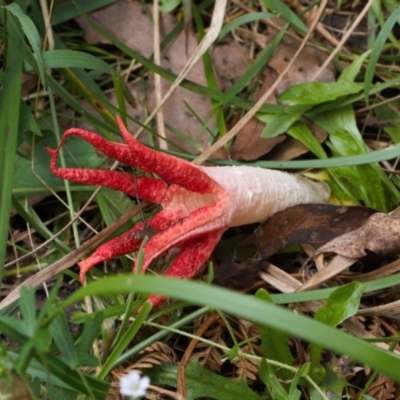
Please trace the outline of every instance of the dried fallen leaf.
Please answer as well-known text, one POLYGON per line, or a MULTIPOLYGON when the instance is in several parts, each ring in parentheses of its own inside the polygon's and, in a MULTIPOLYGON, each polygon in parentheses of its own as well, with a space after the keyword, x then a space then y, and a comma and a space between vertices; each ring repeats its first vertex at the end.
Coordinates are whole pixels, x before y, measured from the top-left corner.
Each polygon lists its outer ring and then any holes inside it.
POLYGON ((337 206, 326 204, 305 204, 291 207, 276 213, 259 226, 255 233, 262 258, 266 259, 283 247, 294 244, 301 244, 306 243, 316 246, 320 246, 338 236, 356 229, 363 225, 368 218, 377 211, 370 208, 358 206, 350 207, 337 206))
MULTIPOLYGON (((162 108, 165 126, 172 129, 166 128, 166 135, 168 140, 178 146, 171 150, 184 150, 196 154, 208 147, 208 140, 209 134, 201 121, 207 121, 210 127, 213 123, 213 119, 209 119, 213 111, 211 101, 205 97, 183 88, 178 87, 162 108), (176 135, 174 131, 180 132, 187 136, 190 140, 185 140, 176 135), (191 112, 190 107, 194 110, 195 115, 191 112)), ((152 5, 144 5, 138 1, 120 1, 89 15, 102 27, 122 42, 135 50, 148 59, 153 52, 154 42, 153 26, 151 17, 152 5)), ((182 32, 176 36, 163 51, 161 58, 161 66, 178 75, 198 46, 197 36, 192 32, 182 32)), ((128 107, 127 111, 141 122, 157 107, 156 96, 153 82, 150 78, 145 84, 131 84, 132 94, 137 100, 139 96, 139 103, 136 108, 128 107)), ((81 26, 86 39, 89 43, 108 42, 92 28, 83 18, 79 18, 78 22, 81 26)), ((206 86, 206 79, 202 62, 198 62, 188 74, 187 79, 200 85, 206 86)), ((176 25, 176 21, 172 14, 161 14, 160 25, 160 36, 162 40, 176 25)), ((164 96, 171 86, 171 82, 162 79, 161 91, 164 96)), ((137 127, 132 123, 128 126, 134 132, 137 127)))
POLYGON ((366 256, 368 251, 372 252, 382 257, 400 254, 400 243, 398 239, 400 236, 400 220, 390 215, 382 213, 374 213, 363 226, 356 230, 342 235, 334 239, 317 250, 316 255, 321 253, 332 252, 351 258, 360 258, 366 256))
MULTIPOLYGON (((146 58, 150 57, 153 52, 153 45, 154 41, 153 28, 151 21, 152 5, 144 5, 138 1, 124 1, 116 1, 115 3, 96 11, 90 13, 90 17, 99 25, 129 47, 139 52, 146 58)), ((83 31, 85 40, 89 43, 108 43, 108 41, 91 26, 84 17, 80 17, 76 19, 83 31)), ((161 14, 160 22, 161 32, 160 36, 163 38, 176 26, 175 18, 171 13, 161 14)))
POLYGON ((234 254, 232 253, 224 260, 220 264, 214 276, 214 283, 239 289, 251 286, 257 278, 259 270, 263 262, 279 250, 292 244, 308 244, 319 246, 346 232, 359 228, 376 211, 370 208, 357 206, 351 207, 345 207, 326 204, 304 204, 287 208, 274 214, 258 227, 251 239, 244 241, 257 240, 260 255, 258 259, 247 261, 243 263, 234 263, 234 254))

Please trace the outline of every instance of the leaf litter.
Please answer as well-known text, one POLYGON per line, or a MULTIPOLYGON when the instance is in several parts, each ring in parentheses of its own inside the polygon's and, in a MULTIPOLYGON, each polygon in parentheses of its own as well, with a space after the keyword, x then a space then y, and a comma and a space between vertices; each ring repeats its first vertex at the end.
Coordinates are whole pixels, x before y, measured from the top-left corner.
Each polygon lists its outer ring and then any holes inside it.
MULTIPOLYGON (((283 292, 299 291, 319 286, 347 269, 371 252, 383 257, 398 253, 398 247, 393 242, 393 235, 398 232, 398 224, 393 218, 366 207, 336 207, 328 205, 308 205, 295 207, 273 216, 258 228, 252 236, 257 242, 259 249, 258 259, 235 265, 233 252, 219 265, 214 280, 229 286, 249 287, 256 281, 258 273, 272 286, 283 292), (316 262, 317 272, 303 284, 299 278, 288 273, 266 261, 272 254, 283 248, 295 244, 302 244, 316 262), (322 257, 331 252, 339 254, 326 266, 322 257), (312 248, 323 245, 315 252, 312 248)), ((177 148, 196 153, 208 147, 209 130, 214 123, 211 101, 179 87, 163 108, 164 118, 168 140, 176 144, 177 148), (191 146, 189 141, 180 139, 179 134, 184 132, 197 145, 191 146)), ((266 125, 254 117, 239 132, 231 146, 220 151, 215 155, 242 160, 254 160, 269 153, 269 159, 290 160, 309 151, 302 144, 284 134, 265 139, 260 137, 266 125)), ((147 13, 138 13, 138 3, 130 2, 123 5, 137 10, 133 13, 125 8, 107 29, 114 32, 117 38, 128 44, 147 57, 153 44, 151 23, 147 13), (134 26, 138 14, 142 23, 147 22, 143 27, 144 37, 138 39, 131 32, 120 34, 121 19, 129 15, 130 21, 128 27, 134 26)), ((245 46, 233 42, 216 46, 211 53, 219 90, 226 91, 246 70, 250 62, 245 46)), ((276 97, 292 85, 310 81, 326 58, 326 54, 308 44, 303 51, 302 57, 298 58, 275 91, 265 103, 277 104, 276 97)), ((260 89, 250 97, 257 101, 284 70, 289 59, 299 44, 288 32, 270 59, 268 67, 257 78, 260 89)), ((178 75, 198 43, 192 31, 180 33, 163 52, 162 65, 178 75)), ((140 96, 142 107, 127 111, 141 121, 156 107, 154 85, 151 79, 145 84, 136 82, 130 85, 134 97, 140 96)), ((245 39, 250 37, 262 48, 266 47, 282 26, 268 26, 268 34, 260 35, 238 27, 236 33, 245 39)), ((199 62, 188 76, 191 81, 205 86, 206 80, 202 66, 199 62)), ((334 82, 333 66, 330 64, 318 78, 318 82, 334 82)), ((326 132, 312 123, 309 127, 320 144, 327 138, 326 132)), ((161 23, 169 28, 162 31, 163 38, 175 25, 168 15, 161 23)), ((355 332, 355 325, 349 320, 342 324, 345 329, 355 332)), ((162 79, 162 93, 166 92, 171 84, 162 79)), ((360 327, 359 336, 371 337, 367 332, 360 327)), ((320 305, 315 302, 303 306, 316 309, 320 305)), ((330 34, 319 24, 320 31, 326 36, 330 34)), ((251 373, 239 372, 251 380, 251 373)), ((103 15, 100 19, 102 26, 107 23, 103 15)), ((232 124, 241 116, 233 115, 232 124)), ((99 39, 89 38, 90 34, 86 31, 87 39, 94 41, 99 39)), ((245 368, 246 363, 239 364, 245 368)), ((217 368, 218 363, 211 368, 217 368)))
MULTIPOLYGON (((318 205, 302 209, 287 210, 281 215, 275 215, 260 226, 252 237, 258 241, 260 259, 241 263, 242 270, 247 271, 246 280, 238 276, 228 277, 228 286, 235 279, 243 284, 241 288, 249 288, 256 280, 259 274, 270 286, 284 293, 288 293, 316 286, 346 283, 350 279, 366 280, 394 273, 400 269, 400 263, 396 260, 376 270, 360 274, 349 273, 349 268, 372 251, 384 259, 398 253, 398 246, 393 238, 398 231, 398 225, 395 218, 365 207, 338 207, 318 205), (276 252, 289 245, 308 243, 309 247, 304 246, 316 261, 317 272, 303 285, 305 274, 288 272, 266 261, 276 252), (324 265, 331 252, 338 254, 335 268, 324 265), (322 280, 319 271, 334 270, 328 277, 322 280), (323 245, 316 252, 313 247, 323 245)), ((206 120, 211 130, 214 120, 210 119, 213 113, 211 102, 185 89, 179 88, 163 108, 165 123, 175 129, 167 129, 168 139, 176 144, 176 148, 196 153, 207 147, 210 134, 204 127, 206 120), (188 134, 192 140, 191 144, 180 138, 177 132, 188 134), (186 105, 193 107, 195 115, 186 105)), ((151 6, 146 13, 138 2, 117 2, 112 12, 109 7, 101 14, 91 14, 99 24, 146 57, 151 56, 153 45, 153 30, 150 22, 151 6), (132 25, 140 28, 132 31, 132 25), (106 21, 107 16, 111 19, 110 23, 106 21)), ((238 135, 229 150, 229 155, 234 159, 251 160, 256 159, 268 153, 270 159, 289 160, 302 154, 307 150, 296 141, 283 134, 271 139, 260 139, 260 134, 266 125, 253 118, 238 135)), ((246 71, 251 62, 247 47, 236 42, 216 46, 212 53, 214 67, 220 91, 226 91, 246 71)), ((294 64, 275 93, 266 101, 275 104, 277 96, 285 89, 295 83, 307 82, 324 60, 324 55, 313 47, 307 46, 302 58, 294 64)), ((268 68, 257 79, 260 89, 251 96, 253 100, 259 99, 285 67, 286 58, 294 53, 297 43, 289 34, 279 46, 270 61, 268 68)), ((164 51, 163 66, 178 74, 190 55, 198 45, 194 34, 190 32, 187 38, 182 32, 164 51)), ((135 107, 128 109, 128 113, 143 122, 147 114, 155 108, 154 83, 149 79, 129 83, 134 97, 138 100, 135 107)), ((343 328, 358 336, 367 338, 384 337, 387 333, 384 320, 374 317, 374 326, 365 327, 360 316, 342 323, 343 328)), ((139 355, 145 367, 155 366, 163 361, 174 365, 176 361, 174 350, 164 344, 155 344, 139 355)), ((223 353, 204 343, 195 350, 209 370, 221 368, 223 353)), ((359 315, 398 315, 400 306, 395 301, 384 305, 360 309, 359 315)), ((237 358, 235 374, 253 381, 257 371, 248 359, 237 358)), ((224 321, 219 321, 217 327, 210 325, 209 329, 203 329, 205 336, 222 345, 226 344, 224 321)), ((377 395, 382 385, 388 386, 381 390, 380 398, 392 398, 393 388, 387 379, 378 379, 371 388, 370 395, 377 395)), ((175 20, 170 14, 162 15, 161 31, 164 38, 177 25, 175 20)), ((205 74, 199 62, 187 79, 205 86, 205 74)), ((263 49, 268 43, 268 35, 254 35, 250 38, 263 49)), ((323 303, 309 302, 296 309, 307 312, 316 310, 323 303)), ((254 340, 241 347, 244 352, 260 354, 254 340)), ((103 38, 89 32, 89 28, 84 28, 87 42, 103 42, 103 38)), ((320 143, 326 139, 326 133, 313 125, 311 129, 320 143)), ((236 31, 243 42, 250 37, 251 31, 240 28, 236 31)), ((235 273, 234 254, 227 261, 227 268, 235 273)), ((334 80, 333 73, 322 77, 320 81, 330 82, 334 80)), ((297 344, 297 352, 307 353, 302 344, 297 344)), ((163 79, 163 94, 171 84, 163 79)), ((190 371, 201 372, 195 364, 190 364, 190 371)), ((235 321, 241 331, 241 320, 235 321)), ((238 335, 243 341, 249 338, 238 335)), ((331 64, 327 71, 333 71, 331 64)), ((240 246, 235 250, 240 253, 240 246)))
MULTIPOLYGON (((184 88, 178 87, 162 108, 167 140, 177 146, 171 150, 184 150, 197 154, 207 148, 209 144, 211 128, 215 122, 211 100, 184 88)), ((90 14, 93 19, 122 42, 131 47, 145 57, 149 57, 152 53, 154 36, 151 19, 152 5, 144 6, 136 1, 127 2, 121 1, 90 14)), ((296 140, 280 135, 273 138, 261 138, 260 136, 265 127, 264 123, 253 117, 238 133, 230 149, 222 149, 213 156, 242 160, 254 160, 268 153, 283 141, 283 146, 275 157, 285 160, 295 158, 307 152, 307 148, 296 140)), ((211 51, 212 63, 217 81, 218 89, 223 92, 228 90, 246 71, 251 62, 250 56, 245 47, 236 41, 216 45, 211 51)), ((312 45, 306 45, 301 54, 286 74, 274 94, 265 103, 277 104, 276 96, 292 85, 309 81, 310 77, 319 69, 327 54, 312 45)), ((257 80, 262 83, 260 89, 253 94, 252 99, 257 101, 283 71, 299 44, 292 29, 284 38, 275 51, 261 76, 257 80)), ((183 30, 162 50, 161 65, 175 74, 179 74, 190 57, 197 47, 197 38, 191 30, 183 30)), ((141 122, 157 107, 156 94, 153 79, 143 82, 133 82, 128 84, 133 96, 140 99, 135 108, 127 106, 127 112, 141 122)), ((284 24, 283 20, 274 18, 274 27, 270 24, 265 34, 257 36, 259 47, 264 48, 270 44, 284 24)), ((90 43, 108 43, 84 18, 79 18, 78 22, 81 26, 86 40, 90 43)), ((207 85, 203 64, 199 61, 188 74, 187 79, 202 86, 207 85)), ((162 14, 160 35, 162 40, 170 33, 177 23, 170 14, 162 14)), ((327 83, 334 81, 333 65, 329 65, 317 79, 327 83)), ((322 142, 327 138, 326 133, 313 124, 312 129, 318 140, 322 142)), ((170 82, 162 78, 162 94, 166 93, 171 86, 170 82)), ((237 32, 245 38, 249 35, 247 29, 237 28, 237 32)), ((137 125, 131 122, 127 126, 133 131, 139 129, 137 125)), ((111 92, 110 101, 116 105, 116 99, 111 92)), ((232 123, 239 117, 233 117, 232 123)))

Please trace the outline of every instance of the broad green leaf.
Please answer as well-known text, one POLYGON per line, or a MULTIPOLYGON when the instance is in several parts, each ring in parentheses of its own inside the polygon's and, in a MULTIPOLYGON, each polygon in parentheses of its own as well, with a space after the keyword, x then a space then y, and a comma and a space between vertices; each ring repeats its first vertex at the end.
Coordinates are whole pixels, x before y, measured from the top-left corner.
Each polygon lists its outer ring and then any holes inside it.
MULTIPOLYGON (((262 398, 248 387, 244 379, 240 380, 229 379, 207 370, 200 366, 199 362, 196 358, 188 364, 185 369, 185 375, 187 395, 186 400, 195 400, 201 398, 209 398, 219 400, 236 400, 240 399, 253 400, 259 400, 262 398)), ((157 366, 147 370, 145 375, 149 376, 153 385, 176 387, 178 366, 169 364, 164 364, 161 366, 157 366)))
POLYGON ((367 51, 363 53, 354 60, 348 67, 343 70, 340 76, 337 81, 340 82, 354 82, 357 75, 359 73, 363 63, 368 56, 370 55, 371 51, 372 50, 367 50, 367 51))
MULTIPOLYGON (((354 111, 351 106, 345 106, 328 112, 320 113, 310 112, 307 116, 329 133, 329 145, 334 156, 347 156, 370 152, 362 137, 357 126, 354 111)), ((378 165, 365 165, 351 168, 343 169, 343 165, 339 170, 334 169, 331 171, 338 174, 341 170, 342 175, 352 183, 352 195, 362 201, 367 205, 373 207, 386 211, 389 207, 391 197, 398 198, 398 191, 386 176, 378 165), (385 190, 388 190, 388 194, 385 194, 385 190)))
POLYGON ((49 330, 53 339, 69 366, 69 367, 73 369, 79 367, 77 360, 77 354, 74 345, 74 341, 71 333, 66 319, 65 314, 59 314, 52 322, 49 327, 49 330))
MULTIPOLYGON (((335 327, 356 313, 359 307, 361 297, 365 290, 365 286, 359 282, 355 281, 338 288, 328 297, 324 306, 320 307, 314 316, 315 320, 323 323, 331 327, 335 327)), ((311 362, 314 367, 317 367, 320 361, 320 357, 322 352, 322 346, 312 343, 310 346, 311 362)))
POLYGON ((279 114, 258 114, 257 117, 261 121, 266 123, 266 126, 261 134, 261 138, 269 138, 274 137, 286 132, 292 125, 294 123, 300 119, 300 117, 310 108, 307 106, 297 106, 293 107, 285 107, 285 115, 279 114))
POLYGON ((332 112, 319 113, 317 114, 312 112, 308 114, 311 119, 329 133, 331 139, 333 135, 346 133, 354 140, 354 144, 347 151, 344 147, 338 152, 342 155, 352 155, 370 151, 364 142, 357 125, 354 110, 352 106, 345 106, 331 111, 332 112))
POLYGON ((358 310, 361 297, 365 290, 365 286, 359 282, 355 281, 337 288, 327 299, 325 305, 318 309, 318 310, 315 314, 315 319, 318 321, 333 327, 336 326, 355 314, 358 310))
POLYGON ((33 376, 37 376, 46 382, 51 378, 48 373, 50 370, 52 376, 56 376, 64 384, 63 387, 67 384, 67 387, 84 394, 88 395, 90 399, 99 400, 103 400, 106 396, 109 386, 110 385, 106 382, 88 375, 83 376, 82 372, 74 370, 71 370, 65 362, 59 358, 51 354, 47 354, 36 358, 36 360, 42 362, 46 365, 46 369, 39 374, 34 375, 34 373, 28 369, 28 372, 33 376))
POLYGON ((288 394, 280 382, 276 374, 276 372, 268 362, 264 359, 262 359, 260 365, 259 375, 261 379, 266 386, 265 392, 268 393, 268 397, 275 400, 288 400, 288 394))
MULTIPOLYGON (((260 325, 259 327, 261 338, 261 348, 265 357, 287 365, 292 366, 294 359, 290 351, 288 343, 289 341, 289 336, 285 332, 260 325)), ((292 378, 293 374, 289 370, 281 369, 271 366, 271 368, 279 379, 286 381, 292 378)), ((270 304, 273 304, 272 298, 267 291, 261 289, 256 292, 255 297, 270 304)))
POLYGON ((313 105, 336 100, 336 99, 360 92, 364 88, 364 84, 344 81, 339 82, 308 82, 299 84, 291 87, 278 97, 280 102, 292 105, 313 105))
POLYGON ((20 116, 19 127, 18 129, 20 133, 25 132, 32 132, 39 136, 42 136, 42 132, 38 126, 36 121, 31 110, 24 101, 20 101, 20 116))
POLYGON ((24 323, 24 332, 31 338, 37 327, 36 318, 36 310, 35 291, 33 288, 21 287, 21 296, 19 302, 20 309, 21 311, 24 323))
POLYGON ((46 398, 50 400, 74 400, 77 398, 78 394, 77 392, 60 387, 55 385, 51 385, 48 389, 46 393, 46 398))
MULTIPOLYGON (((281 307, 266 303, 251 296, 241 294, 226 289, 192 281, 184 281, 170 278, 127 274, 129 275, 110 276, 100 281, 94 281, 79 289, 60 305, 56 312, 63 312, 64 308, 81 300, 86 296, 95 295, 102 296, 112 294, 137 292, 142 293, 154 293, 216 308, 261 325, 280 330, 338 353, 347 355, 358 362, 368 364, 372 368, 393 378, 400 382, 400 372, 398 365, 400 358, 394 354, 376 347, 357 338, 301 315, 297 315, 292 312, 281 307)), ((391 276, 392 285, 398 280, 391 276)))
MULTIPOLYGON (((40 381, 63 388, 86 394, 93 394, 94 396, 89 399, 104 400, 108 390, 109 384, 96 378, 86 375, 83 378, 79 370, 79 375, 76 371, 70 370, 63 360, 52 355, 44 355, 40 358, 32 359, 26 373, 33 377, 40 379, 40 381), (82 378, 86 380, 84 384, 82 378), (52 374, 48 374, 50 370, 52 374)), ((15 353, 9 352, 7 354, 13 364, 18 360, 19 355, 15 353)))
POLYGON ((320 158, 328 158, 324 150, 312 132, 306 124, 300 121, 296 121, 288 130, 287 128, 287 133, 295 139, 299 141, 315 155, 320 158))
MULTIPOLYGON (((29 159, 18 156, 13 180, 14 183, 13 192, 16 196, 24 196, 31 194, 48 191, 46 184, 55 191, 64 190, 65 188, 61 180, 53 175, 50 171, 50 157, 44 149, 45 147, 56 148, 57 146, 54 136, 45 132, 42 138, 35 138, 33 153, 34 157, 33 162, 29 159)), ((97 168, 105 158, 100 158, 97 152, 94 148, 84 141, 75 138, 65 143, 64 147, 65 151, 64 153, 67 164, 72 167, 76 167, 97 168)))
POLYGON ((94 341, 100 333, 103 317, 101 314, 90 314, 84 326, 77 348, 78 361, 79 365, 87 365, 82 363, 83 356, 89 352, 94 341))

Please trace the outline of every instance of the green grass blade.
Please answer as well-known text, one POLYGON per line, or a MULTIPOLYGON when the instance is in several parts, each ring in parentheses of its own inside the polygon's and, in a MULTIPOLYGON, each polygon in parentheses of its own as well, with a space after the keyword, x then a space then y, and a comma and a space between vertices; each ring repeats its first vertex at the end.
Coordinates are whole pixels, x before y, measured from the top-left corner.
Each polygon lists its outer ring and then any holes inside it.
POLYGON ((81 15, 81 9, 88 13, 114 3, 118 0, 99 0, 93 1, 81 0, 77 0, 73 2, 68 2, 58 3, 51 17, 51 22, 52 26, 54 26, 67 21, 71 19, 75 18, 81 15))
POLYGON ((227 23, 221 30, 217 40, 219 41, 224 37, 232 30, 241 25, 242 25, 255 21, 263 19, 273 18, 277 16, 276 15, 272 13, 266 12, 256 12, 252 13, 246 14, 235 19, 227 23))
POLYGON ((307 27, 299 17, 287 6, 286 6, 282 0, 263 0, 262 2, 271 10, 273 10, 279 14, 283 19, 304 34, 307 33, 308 29, 307 27))
POLYGON ((375 42, 371 50, 371 54, 367 69, 365 75, 364 83, 365 97, 365 101, 368 106, 369 103, 369 96, 375 69, 378 60, 381 54, 384 45, 388 37, 391 33, 394 26, 398 21, 400 17, 400 7, 398 7, 389 17, 383 26, 380 32, 377 37, 375 42))
POLYGON ((42 60, 41 43, 41 39, 38 31, 33 22, 22 10, 17 3, 13 3, 6 7, 10 14, 13 14, 19 21, 21 25, 22 29, 28 40, 33 50, 33 53, 37 63, 39 71, 39 74, 43 82, 45 80, 44 73, 44 68, 42 60))
POLYGON ((252 62, 250 66, 244 74, 236 80, 236 81, 229 89, 225 94, 223 98, 223 104, 229 104, 232 100, 254 77, 268 62, 270 58, 279 44, 282 38, 286 32, 286 29, 282 29, 281 31, 273 40, 260 54, 257 59, 252 62))
POLYGON ((85 296, 135 292, 150 293, 155 293, 178 299, 209 306, 254 322, 258 324, 280 330, 338 353, 347 355, 360 363, 367 364, 378 371, 400 382, 399 356, 383 350, 352 336, 322 324, 302 315, 297 315, 290 311, 274 305, 265 303, 251 296, 244 295, 225 289, 191 281, 184 281, 162 277, 127 275, 121 275, 90 283, 85 287, 80 289, 61 305, 56 312, 62 312, 65 307, 83 299, 85 296))
MULTIPOLYGON (((23 59, 21 54, 18 50, 22 43, 23 39, 14 41, 6 39, 6 54, 4 74, 4 81, 2 93, 2 100, 0 103, 0 201, 0 283, 2 280, 3 268, 7 243, 9 224, 9 220, 13 182, 13 175, 15 164, 18 134, 18 126, 20 106, 20 98, 22 79, 22 73, 23 59)), ((13 27, 7 24, 8 33, 13 27)))
POLYGON ((79 68, 90 69, 106 73, 111 74, 112 68, 106 63, 98 58, 86 53, 80 51, 68 50, 53 50, 42 53, 42 55, 45 68, 79 68))
MULTIPOLYGON (((324 168, 339 167, 355 165, 360 165, 389 160, 397 158, 400 154, 400 143, 384 149, 373 151, 363 154, 359 154, 351 156, 337 157, 332 157, 328 159, 318 160, 304 160, 282 161, 259 161, 245 164, 251 166, 275 169, 305 169, 324 168)), ((221 160, 213 159, 213 164, 224 165, 242 165, 243 163, 230 160, 221 160)))

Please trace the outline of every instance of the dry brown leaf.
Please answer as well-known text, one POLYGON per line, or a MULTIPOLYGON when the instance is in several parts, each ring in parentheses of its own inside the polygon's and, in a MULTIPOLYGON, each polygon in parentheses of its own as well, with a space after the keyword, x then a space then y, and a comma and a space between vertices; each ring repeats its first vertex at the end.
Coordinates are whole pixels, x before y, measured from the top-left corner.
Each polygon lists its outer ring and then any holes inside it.
POLYGON ((264 262, 262 266, 262 270, 260 273, 260 277, 266 282, 276 289, 283 293, 291 293, 296 291, 301 286, 301 282, 300 282, 291 275, 286 272, 280 268, 268 262, 264 262))
POLYGON ((230 88, 234 84, 237 79, 243 75, 251 64, 251 60, 249 59, 248 50, 243 46, 236 42, 232 42, 230 43, 216 46, 212 52, 212 59, 213 65, 218 82, 219 90, 224 92, 230 88))
POLYGON ((341 255, 337 255, 325 268, 319 271, 304 283, 297 291, 303 291, 311 289, 321 285, 322 284, 340 273, 345 270, 358 261, 358 259, 350 258, 341 255))
MULTIPOLYGON (((256 159, 270 152, 275 146, 283 141, 286 137, 285 135, 281 135, 271 138, 262 138, 261 134, 265 127, 265 123, 261 122, 256 118, 252 118, 237 134, 234 143, 229 149, 229 154, 232 159, 243 160, 247 161, 256 159)), ((273 81, 276 77, 275 75, 267 75, 261 88, 254 94, 253 99, 258 100, 272 85, 273 81)), ((267 102, 268 103, 273 104, 277 102, 275 96, 271 96, 267 102)))
POLYGON ((394 399, 394 393, 396 392, 396 388, 394 382, 385 376, 380 374, 379 374, 375 380, 372 384, 367 392, 368 395, 378 400, 385 400, 394 399))
POLYGON ((326 204, 305 204, 291 207, 276 213, 266 220, 255 232, 260 250, 263 259, 266 259, 283 247, 294 244, 305 243, 311 244, 315 246, 319 246, 346 232, 356 229, 363 225, 372 214, 377 212, 370 208, 358 206, 350 207, 337 206, 326 204))
MULTIPOLYGON (((208 141, 209 133, 205 130, 202 124, 189 109, 190 106, 200 120, 212 125, 214 120, 210 118, 213 111, 210 100, 183 88, 178 87, 162 108, 165 126, 170 125, 172 129, 166 129, 166 135, 168 140, 178 146, 171 150, 184 150, 196 154, 208 147, 208 141), (174 129, 193 139, 194 146, 182 139, 173 132, 174 129)), ((152 5, 143 6, 139 1, 120 1, 110 6, 89 14, 97 23, 121 41, 147 58, 153 53, 153 28, 151 20, 152 5)), ((193 32, 182 32, 162 51, 161 65, 165 68, 178 75, 182 70, 198 46, 197 38, 193 32)), ((152 78, 146 83, 130 85, 133 97, 140 99, 136 108, 127 107, 128 113, 143 123, 146 116, 157 107, 156 94, 152 78)), ((83 19, 79 17, 78 22, 85 33, 85 38, 89 43, 98 42, 105 42, 104 38, 100 35, 83 19)), ((197 62, 186 78, 200 85, 207 86, 202 62, 197 62)), ((177 24, 172 14, 161 14, 161 30, 160 37, 164 38, 177 24)), ((162 79, 162 95, 166 94, 173 83, 162 79)), ((131 122, 127 127, 134 132, 139 128, 131 122)), ((116 105, 115 100, 109 99, 116 105)))
POLYGON ((390 215, 382 213, 375 213, 369 217, 368 221, 363 226, 356 230, 342 235, 325 244, 317 250, 316 254, 331 252, 339 254, 346 257, 358 259, 367 255, 367 251, 372 252, 382 257, 392 255, 400 254, 400 243, 398 239, 400 235, 400 220, 390 215))
MULTIPOLYGON (((153 27, 151 21, 152 6, 148 5, 144 6, 141 2, 122 0, 96 11, 90 13, 90 17, 100 26, 131 48, 137 51, 142 55, 147 58, 151 56, 153 52, 153 40, 154 42, 153 27)), ((109 43, 106 39, 95 30, 82 16, 76 19, 83 31, 85 40, 89 43, 109 43)), ((174 28, 176 24, 174 16, 169 13, 167 14, 161 14, 160 22, 161 32, 160 36, 163 38, 174 28)))
MULTIPOLYGON (((206 343, 199 341, 196 346, 190 358, 192 360, 198 358, 201 366, 211 371, 219 373, 221 369, 222 363, 222 358, 223 354, 221 350, 216 347, 210 345, 206 343)), ((216 325, 212 325, 203 335, 207 339, 222 346, 227 346, 222 336, 225 331, 225 327, 220 324, 216 325)))
MULTIPOLYGON (((203 129, 203 125, 190 110, 191 107, 199 119, 205 122, 209 120, 208 125, 210 128, 213 123, 214 119, 208 120, 213 112, 211 101, 204 96, 199 95, 182 87, 178 87, 171 96, 162 108, 164 119, 164 123, 179 131, 193 139, 198 144, 198 148, 194 148, 185 141, 176 136, 172 130, 166 129, 167 139, 174 143, 177 143, 180 147, 193 153, 199 153, 208 147, 208 140, 209 134, 206 130, 202 135, 203 129)), ((192 54, 196 49, 198 45, 196 36, 191 31, 186 38, 185 33, 182 31, 169 45, 163 52, 161 62, 163 67, 178 75, 189 60, 192 54)), ((195 83, 203 86, 207 86, 204 70, 202 63, 197 62, 187 76, 188 79, 195 83)), ((148 94, 148 107, 151 111, 155 109, 156 105, 155 90, 151 89, 148 94)), ((172 83, 162 78, 162 95, 165 95, 171 87, 172 83)))
MULTIPOLYGON (((257 278, 262 262, 282 248, 295 244, 308 244, 319 246, 346 232, 359 228, 376 211, 370 208, 357 206, 351 207, 345 207, 326 204, 304 204, 287 208, 274 214, 258 227, 254 235, 259 248, 260 258, 256 260, 251 260, 238 264, 234 264, 234 253, 230 254, 226 259, 221 262, 214 275, 214 283, 239 289, 252 285, 257 278)), ((320 271, 321 275, 315 274, 304 286, 301 290, 317 285, 321 282, 335 275, 355 262, 352 258, 349 262, 342 257, 337 259, 330 269, 320 271)), ((271 284, 280 285, 276 277, 267 277, 271 284)))
MULTIPOLYGON (((249 384, 255 382, 258 378, 259 366, 259 362, 255 360, 244 357, 239 358, 230 362, 236 366, 235 372, 237 379, 241 379, 245 376, 249 384)), ((246 353, 251 351, 251 345, 246 345, 241 348, 241 352, 246 353)))
POLYGON ((176 353, 171 347, 166 344, 162 342, 155 342, 140 352, 141 358, 135 363, 130 367, 133 369, 138 369, 151 368, 156 365, 160 365, 163 363, 176 364, 178 359, 176 353))

